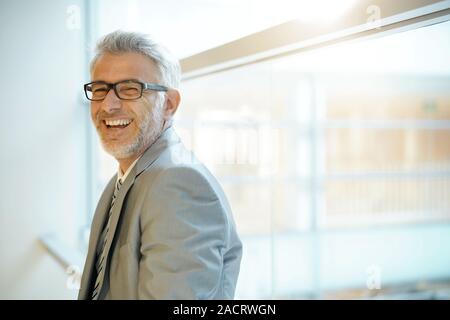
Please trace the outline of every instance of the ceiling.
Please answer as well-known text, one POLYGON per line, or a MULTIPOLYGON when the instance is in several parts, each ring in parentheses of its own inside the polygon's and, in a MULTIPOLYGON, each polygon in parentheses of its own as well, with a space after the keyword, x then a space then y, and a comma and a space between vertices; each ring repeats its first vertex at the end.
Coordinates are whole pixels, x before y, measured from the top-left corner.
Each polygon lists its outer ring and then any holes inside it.
POLYGON ((114 0, 98 0, 94 2, 98 13, 96 18, 97 30, 97 36, 119 29, 148 33, 163 43, 180 59, 188 56, 287 21, 303 17, 311 17, 316 18, 330 11, 335 17, 338 9, 347 9, 357 0, 340 0, 338 6, 334 0, 279 0, 275 2, 271 0, 167 0, 163 1, 147 0, 130 0, 126 1, 114 0), (325 4, 331 10, 322 10, 325 4))

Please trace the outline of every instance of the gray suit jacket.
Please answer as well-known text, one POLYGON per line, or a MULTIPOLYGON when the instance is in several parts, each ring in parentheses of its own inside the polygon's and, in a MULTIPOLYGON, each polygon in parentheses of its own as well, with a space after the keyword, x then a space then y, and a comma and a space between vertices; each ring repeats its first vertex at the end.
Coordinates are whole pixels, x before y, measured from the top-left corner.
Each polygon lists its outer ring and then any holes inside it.
MULTIPOLYGON (((237 235, 230 207, 220 185, 207 169, 185 148, 172 128, 167 128, 151 147, 147 149, 129 174, 121 187, 114 206, 108 238, 105 275, 100 283, 99 299, 233 299, 239 271, 242 252, 242 244, 237 235)), ((108 184, 99 201, 92 224, 88 252, 81 281, 79 299, 90 299, 96 275, 95 265, 97 244, 108 213, 117 175, 115 175, 108 184)))

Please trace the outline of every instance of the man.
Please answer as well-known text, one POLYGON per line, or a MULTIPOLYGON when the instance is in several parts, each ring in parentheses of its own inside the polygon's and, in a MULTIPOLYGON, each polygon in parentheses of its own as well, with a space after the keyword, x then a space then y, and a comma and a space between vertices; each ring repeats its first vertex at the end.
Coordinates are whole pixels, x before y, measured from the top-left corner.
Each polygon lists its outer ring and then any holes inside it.
POLYGON ((211 174, 183 145, 172 127, 172 118, 180 102, 179 86, 180 72, 179 64, 159 45, 143 35, 134 33, 116 31, 104 37, 97 45, 97 53, 91 64, 92 81, 84 86, 86 96, 91 102, 91 117, 103 146, 119 163, 118 173, 111 178, 99 201, 92 224, 88 251, 78 299, 233 299, 241 260, 242 246, 237 234, 229 205, 219 184, 211 174))

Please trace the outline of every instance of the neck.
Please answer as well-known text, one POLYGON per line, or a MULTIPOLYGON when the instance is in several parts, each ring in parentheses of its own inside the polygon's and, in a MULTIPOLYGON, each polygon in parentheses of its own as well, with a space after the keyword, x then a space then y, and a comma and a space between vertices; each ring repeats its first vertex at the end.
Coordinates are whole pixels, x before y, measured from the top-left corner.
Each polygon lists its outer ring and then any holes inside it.
POLYGON ((120 170, 122 171, 122 174, 124 174, 137 158, 138 158, 143 154, 146 149, 147 148, 143 148, 128 158, 116 159, 119 163, 120 170))
POLYGON ((118 159, 119 165, 122 172, 122 174, 124 174, 135 160, 141 155, 139 154, 134 156, 133 156, 129 158, 123 159, 118 159))

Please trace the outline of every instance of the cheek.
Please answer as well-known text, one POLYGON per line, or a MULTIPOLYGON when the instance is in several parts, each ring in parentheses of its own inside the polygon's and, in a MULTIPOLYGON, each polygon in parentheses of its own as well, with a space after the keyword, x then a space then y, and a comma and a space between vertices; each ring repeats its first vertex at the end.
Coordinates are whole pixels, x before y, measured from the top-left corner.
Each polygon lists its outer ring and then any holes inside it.
POLYGON ((148 101, 144 100, 133 108, 132 111, 134 115, 135 119, 139 123, 141 123, 148 114, 152 112, 152 107, 150 103, 148 101))
POLYGON ((90 108, 91 118, 94 123, 96 122, 97 115, 99 110, 99 107, 94 104, 91 104, 90 108))

